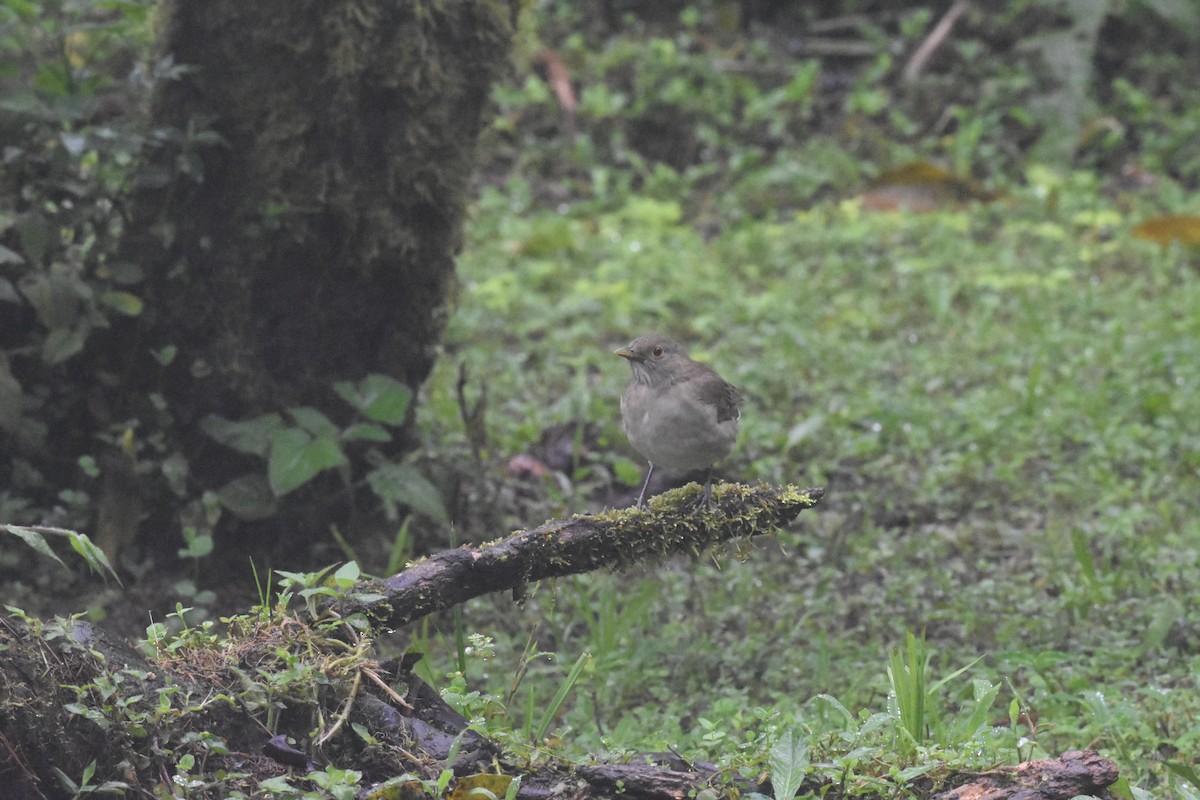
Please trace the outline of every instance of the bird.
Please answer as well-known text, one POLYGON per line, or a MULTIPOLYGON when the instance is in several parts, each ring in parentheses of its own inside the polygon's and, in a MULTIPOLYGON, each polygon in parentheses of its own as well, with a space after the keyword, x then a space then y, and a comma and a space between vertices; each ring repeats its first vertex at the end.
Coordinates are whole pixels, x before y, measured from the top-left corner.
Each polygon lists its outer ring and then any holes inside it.
POLYGON ((632 447, 650 463, 636 506, 643 508, 646 490, 655 466, 682 472, 707 469, 704 488, 696 510, 711 504, 712 466, 731 452, 737 437, 741 398, 737 390, 708 365, 691 359, 679 343, 665 335, 653 333, 637 337, 628 346, 617 349, 614 354, 627 360, 631 368, 631 378, 619 402, 623 429, 632 447))

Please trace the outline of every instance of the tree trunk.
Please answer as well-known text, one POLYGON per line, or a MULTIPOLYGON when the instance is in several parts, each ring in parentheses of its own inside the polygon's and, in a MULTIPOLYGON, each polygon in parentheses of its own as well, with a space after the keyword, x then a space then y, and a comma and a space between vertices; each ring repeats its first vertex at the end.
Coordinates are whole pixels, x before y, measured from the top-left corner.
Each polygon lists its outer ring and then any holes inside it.
MULTIPOLYGON (((443 326, 478 137, 491 85, 507 64, 517 0, 407 0, 210 0, 201 3, 170 0, 161 8, 161 49, 183 72, 160 83, 152 102, 153 127, 161 133, 157 165, 142 178, 128 238, 128 258, 146 268, 147 308, 130 359, 172 344, 177 353, 171 365, 127 369, 164 398, 174 426, 195 432, 194 423, 213 412, 234 420, 330 400, 332 383, 382 372, 415 388, 428 376, 443 326)), ((181 446, 202 488, 214 488, 235 474, 230 458, 197 435, 181 446), (203 464, 194 457, 208 444, 203 464)), ((153 418, 140 394, 122 405, 126 417, 153 418)))

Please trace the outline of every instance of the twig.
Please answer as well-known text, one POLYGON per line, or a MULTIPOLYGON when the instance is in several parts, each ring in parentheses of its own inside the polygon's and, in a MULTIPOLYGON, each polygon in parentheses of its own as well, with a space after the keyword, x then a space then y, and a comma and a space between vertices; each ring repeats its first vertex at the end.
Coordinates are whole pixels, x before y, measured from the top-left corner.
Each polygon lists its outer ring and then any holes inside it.
POLYGON ((26 765, 20 755, 2 731, 0 731, 0 740, 4 745, 9 755, 9 760, 16 765, 24 775, 27 782, 27 787, 33 791, 44 800, 46 800, 46 796, 41 792, 38 786, 41 782, 38 776, 31 771, 26 765))
POLYGON ((967 0, 956 0, 954 2, 927 37, 912 55, 902 71, 903 81, 907 83, 914 81, 919 75, 932 55, 948 36, 957 19, 970 9, 971 3, 967 0))
POLYGON ((360 669, 355 674, 349 693, 341 711, 338 715, 333 726, 317 740, 316 747, 321 747, 337 733, 349 717, 361 684, 362 673, 366 670, 360 669))
POLYGON ((415 711, 412 705, 391 688, 374 670, 363 666, 360 671, 378 685, 393 702, 409 711, 415 711))

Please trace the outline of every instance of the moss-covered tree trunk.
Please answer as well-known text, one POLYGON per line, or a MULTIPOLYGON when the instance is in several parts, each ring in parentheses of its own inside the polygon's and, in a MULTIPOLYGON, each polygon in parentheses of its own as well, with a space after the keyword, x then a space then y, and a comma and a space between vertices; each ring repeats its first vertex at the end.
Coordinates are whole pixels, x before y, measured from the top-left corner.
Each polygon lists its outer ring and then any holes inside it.
MULTIPOLYGON (((137 198, 127 254, 149 272, 147 311, 138 343, 141 352, 173 345, 175 360, 154 377, 175 424, 191 430, 209 412, 237 419, 300 405, 323 405, 334 382, 378 371, 415 387, 428 376, 443 326, 478 134, 484 122, 489 88, 508 60, 516 0, 206 0, 198 3, 169 0, 161 10, 160 49, 182 69, 177 79, 163 81, 153 97, 153 121, 165 137, 161 162, 137 198)), ((220 474, 220 461, 211 450, 200 464, 195 446, 183 448, 202 487, 205 469, 220 474)))

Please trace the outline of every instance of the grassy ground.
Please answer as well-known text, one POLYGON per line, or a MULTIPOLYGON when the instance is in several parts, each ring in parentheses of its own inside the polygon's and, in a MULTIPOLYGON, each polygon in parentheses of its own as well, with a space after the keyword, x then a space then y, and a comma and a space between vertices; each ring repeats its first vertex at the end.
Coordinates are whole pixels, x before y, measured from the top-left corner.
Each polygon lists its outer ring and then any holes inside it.
MULTIPOLYGON (((498 728, 537 718, 582 652, 592 659, 551 727, 573 753, 668 748, 753 772, 767 767, 771 748, 791 729, 809 745, 810 769, 866 792, 880 776, 907 777, 939 765, 986 765, 1095 746, 1120 764, 1123 796, 1200 797, 1194 758, 1200 744, 1200 262, 1194 252, 1150 244, 1130 235, 1135 223, 1164 210, 1200 212, 1198 201, 1169 178, 1133 191, 1100 173, 1032 162, 998 179, 1001 199, 922 214, 866 211, 852 188, 800 210, 751 216, 725 211, 700 181, 649 180, 614 192, 596 184, 565 202, 547 203, 536 182, 513 174, 483 191, 470 222, 448 348, 426 392, 426 431, 443 444, 462 440, 453 392, 460 362, 487 380, 491 453, 499 458, 526 450, 553 424, 587 422, 598 432, 579 472, 547 492, 560 510, 586 510, 586 492, 630 467, 616 407, 628 370, 610 351, 639 333, 663 330, 716 367, 747 396, 739 447, 723 467, 728 478, 827 487, 825 502, 777 540, 714 557, 546 585, 515 615, 507 600, 468 606, 465 625, 493 637, 470 648, 466 686, 484 694, 463 704, 498 728), (927 636, 927 673, 888 660, 909 631, 927 636), (902 686, 915 680, 930 704, 914 728, 902 686), (557 656, 531 659, 521 687, 514 682, 530 640, 557 656)), ((445 631, 429 642, 435 676, 449 668, 454 645, 445 631)), ((774 156, 803 165, 816 145, 774 156)))
MULTIPOLYGON (((559 667, 542 667, 545 695, 581 651, 596 659, 563 719, 577 748, 675 746, 717 757, 761 727, 764 712, 815 729, 813 697, 830 694, 854 712, 887 708, 886 654, 911 630, 926 632, 932 679, 973 664, 937 694, 948 715, 971 706, 974 679, 1002 686, 986 722, 1005 725, 1014 699, 1023 717, 1006 756, 1098 746, 1139 786, 1164 788, 1173 780, 1162 764, 1194 751, 1200 735, 1200 522, 1200 398, 1200 285, 1194 256, 1140 242, 1128 234, 1129 211, 1099 191, 1095 176, 1038 170, 1003 203, 920 215, 864 213, 854 201, 823 205, 781 221, 745 223, 707 241, 680 220, 672 203, 632 195, 623 207, 599 216, 529 209, 514 215, 498 192, 484 196, 461 267, 464 285, 450 339, 466 358, 487 365, 495 447, 513 453, 531 445, 544 425, 582 418, 600 426, 617 462, 625 450, 616 402, 627 375, 611 348, 644 330, 667 330, 717 366, 748 395, 740 444, 724 471, 740 479, 827 486, 826 502, 792 531, 738 561, 725 556, 632 575, 592 576, 541 590, 488 669, 506 682, 527 635, 559 653, 559 667), (529 245, 548 229, 565 231, 562 247, 531 254, 529 245)), ((445 362, 428 391, 449 394, 454 369, 445 362)))

